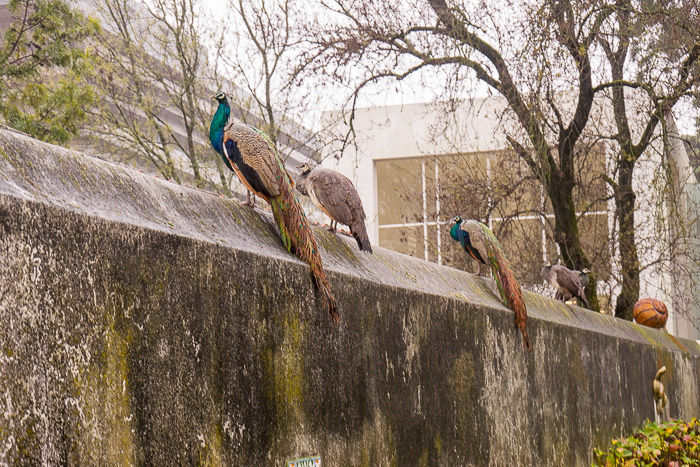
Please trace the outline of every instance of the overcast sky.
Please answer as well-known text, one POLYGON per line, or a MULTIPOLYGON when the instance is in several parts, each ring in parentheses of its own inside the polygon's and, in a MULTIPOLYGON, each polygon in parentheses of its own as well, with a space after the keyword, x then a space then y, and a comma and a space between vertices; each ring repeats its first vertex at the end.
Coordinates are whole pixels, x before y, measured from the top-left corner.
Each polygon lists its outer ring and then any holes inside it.
MULTIPOLYGON (((401 82, 392 83, 385 81, 382 85, 366 90, 358 101, 359 107, 366 107, 431 102, 440 97, 435 92, 443 87, 436 83, 436 87, 427 85, 418 77, 413 78, 409 77, 401 82)), ((677 105, 674 109, 677 122, 681 134, 695 133, 695 119, 699 116, 697 110, 685 102, 677 105)), ((334 110, 338 109, 345 101, 342 89, 330 92, 320 100, 321 111, 334 110)), ((213 15, 218 16, 229 9, 229 0, 208 0, 203 3, 213 15)), ((488 86, 476 80, 471 90, 463 97, 484 97, 489 94, 488 86)), ((319 0, 308 0, 310 12, 319 8, 319 0)), ((440 79, 438 76, 434 78, 428 78, 428 83, 433 79, 440 79)), ((309 127, 309 122, 302 123, 309 127)))

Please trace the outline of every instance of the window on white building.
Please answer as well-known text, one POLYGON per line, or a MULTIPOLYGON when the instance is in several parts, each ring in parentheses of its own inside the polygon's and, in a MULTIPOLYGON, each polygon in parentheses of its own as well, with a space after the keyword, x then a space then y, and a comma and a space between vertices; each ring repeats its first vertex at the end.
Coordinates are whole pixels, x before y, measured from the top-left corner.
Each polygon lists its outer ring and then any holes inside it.
MULTIPOLYGON (((541 283, 539 272, 545 257, 555 263, 560 255, 552 236, 554 217, 551 207, 541 188, 521 159, 505 150, 472 154, 445 155, 382 160, 375 161, 377 185, 379 245, 400 252, 431 261, 476 272, 478 266, 467 258, 450 236, 451 218, 458 214, 465 218, 474 218, 486 222, 498 236, 518 276, 525 285, 541 283)), ((610 254, 608 244, 608 220, 607 203, 604 199, 605 185, 598 176, 604 169, 605 160, 603 150, 592 153, 586 169, 581 171, 581 188, 575 189, 575 200, 580 218, 581 239, 600 279, 605 280, 610 274, 610 254)))

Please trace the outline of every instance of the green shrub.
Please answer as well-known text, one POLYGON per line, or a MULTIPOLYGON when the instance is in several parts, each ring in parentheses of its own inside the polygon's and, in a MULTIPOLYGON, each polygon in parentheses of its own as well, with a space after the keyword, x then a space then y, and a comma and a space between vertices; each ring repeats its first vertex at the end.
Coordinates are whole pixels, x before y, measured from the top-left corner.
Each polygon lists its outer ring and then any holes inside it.
POLYGON ((643 428, 627 438, 617 439, 612 439, 612 445, 608 451, 593 449, 596 460, 592 465, 597 466, 663 466, 670 467, 693 466, 700 466, 700 424, 695 417, 688 423, 678 420, 671 420, 660 423, 647 421, 643 428))

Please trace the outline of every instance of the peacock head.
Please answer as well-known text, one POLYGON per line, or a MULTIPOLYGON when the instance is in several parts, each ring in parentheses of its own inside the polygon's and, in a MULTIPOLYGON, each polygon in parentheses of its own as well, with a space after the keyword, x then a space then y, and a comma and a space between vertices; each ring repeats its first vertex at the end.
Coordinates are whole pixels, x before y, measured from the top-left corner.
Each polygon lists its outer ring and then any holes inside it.
POLYGON ((216 94, 212 95, 212 98, 216 100, 220 103, 222 103, 227 100, 227 96, 225 92, 221 90, 219 90, 216 94))
POLYGON ((452 238, 456 241, 460 242, 460 236, 459 232, 461 229, 460 227, 462 222, 462 218, 459 216, 455 216, 451 221, 455 223, 454 224, 450 230, 450 234, 452 238))
POLYGON ((587 268, 584 268, 581 272, 584 274, 590 274, 591 272, 591 270, 587 268))
POLYGON ((295 167, 302 175, 307 174, 312 170, 308 163, 303 163, 295 167))

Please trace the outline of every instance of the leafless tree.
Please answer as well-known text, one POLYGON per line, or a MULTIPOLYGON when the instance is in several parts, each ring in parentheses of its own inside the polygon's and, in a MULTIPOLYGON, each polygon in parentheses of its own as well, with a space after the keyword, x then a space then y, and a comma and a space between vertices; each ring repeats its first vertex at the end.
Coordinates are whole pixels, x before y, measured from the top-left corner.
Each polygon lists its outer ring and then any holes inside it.
MULTIPOLYGON (((425 0, 406 2, 328 0, 325 4, 324 21, 314 19, 308 39, 311 44, 303 65, 308 73, 321 73, 352 89, 349 99, 350 114, 362 92, 382 81, 403 82, 419 77, 442 90, 434 92, 436 99, 466 95, 475 78, 506 100, 508 107, 503 128, 511 147, 529 169, 524 177, 539 180, 553 212, 552 234, 564 264, 571 268, 591 267, 590 254, 584 246, 579 225, 587 208, 606 200, 608 189, 599 190, 594 199, 577 201, 583 188, 577 171, 595 145, 611 140, 625 146, 624 160, 605 175, 612 188, 622 235, 618 237, 624 289, 617 308, 620 316, 628 319, 637 294, 634 225, 629 222, 635 205, 628 189, 634 164, 630 149, 641 154, 648 145, 645 135, 658 135, 655 124, 666 119, 677 100, 671 99, 697 90, 697 11, 696 2, 685 2, 679 7, 644 2, 552 0, 538 4, 516 1, 500 2, 425 0), (641 140, 616 128, 613 132, 585 137, 587 125, 599 118, 593 105, 606 94, 617 94, 624 88, 652 89, 660 84, 665 92, 654 91, 647 124, 641 140), (658 32, 680 30, 671 47, 654 47, 669 40, 658 32), (625 57, 624 47, 634 47, 636 61, 625 57), (626 24, 629 15, 645 19, 626 24), (668 72, 662 84, 658 78, 668 72)), ((596 291, 597 276, 592 275, 586 295, 594 310, 599 308, 596 291)), ((617 121, 621 114, 613 108, 617 121)))
POLYGON ((96 3, 96 8, 104 23, 104 31, 100 38, 98 50, 101 59, 97 68, 96 79, 104 96, 94 114, 94 121, 90 129, 101 145, 103 151, 111 152, 118 158, 126 154, 151 162, 164 177, 181 183, 186 173, 198 188, 219 179, 215 186, 224 193, 230 194, 230 177, 220 160, 208 145, 207 127, 212 111, 211 90, 215 63, 209 61, 209 47, 220 45, 217 41, 217 29, 212 27, 202 9, 203 3, 197 0, 158 0, 147 3, 136 2, 132 0, 108 0, 96 3))
MULTIPOLYGON (((314 71, 324 70, 341 81, 347 76, 356 77, 352 99, 367 85, 385 78, 404 80, 422 71, 436 69, 445 74, 461 78, 476 78, 506 99, 514 125, 507 136, 512 148, 543 186, 554 211, 554 237, 566 266, 579 268, 592 266, 581 244, 574 200, 576 145, 589 117, 593 101, 590 48, 602 24, 612 12, 606 10, 594 11, 579 28, 573 28, 561 18, 559 4, 554 2, 533 10, 527 2, 449 4, 444 0, 415 0, 409 4, 377 1, 349 2, 339 0, 327 3, 329 11, 339 19, 316 33, 319 38, 307 56, 308 69, 314 71), (546 79, 553 66, 550 58, 557 58, 558 69, 567 71, 573 88, 559 100, 555 83, 546 79), (531 27, 545 17, 548 28, 531 27), (350 69, 363 65, 361 77, 359 70, 350 69)), ((598 308, 595 290, 596 279, 592 278, 587 294, 594 308, 598 308)), ((464 87, 461 80, 453 78, 447 81, 448 86, 464 87)))
MULTIPOLYGON (((216 49, 217 73, 216 81, 220 83, 234 83, 234 89, 227 89, 235 117, 264 131, 277 147, 284 161, 294 151, 299 151, 313 159, 318 159, 323 142, 320 137, 322 127, 320 118, 321 96, 299 82, 294 71, 294 60, 299 54, 299 31, 295 26, 300 16, 304 14, 302 2, 291 0, 276 1, 268 0, 247 1, 239 0, 229 0, 229 14, 221 24, 221 46, 216 49)), ((253 194, 248 191, 248 202, 253 194)))

